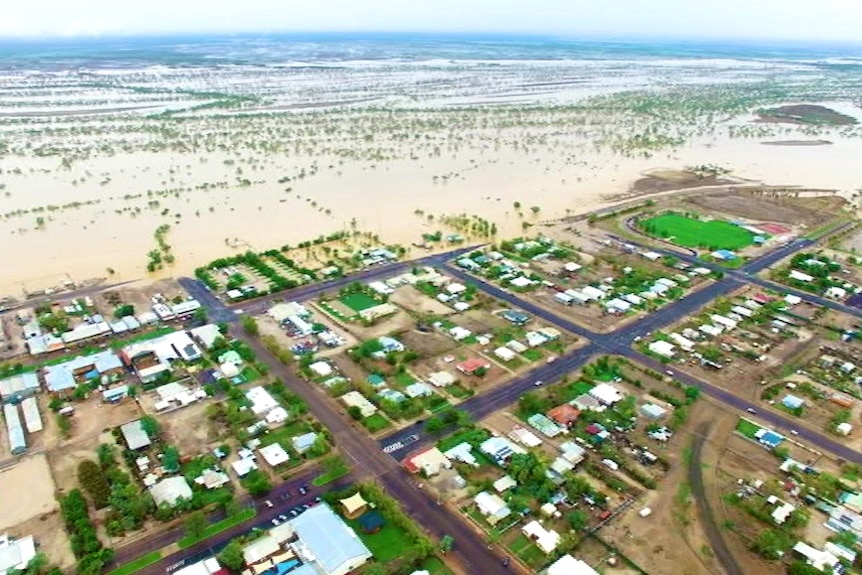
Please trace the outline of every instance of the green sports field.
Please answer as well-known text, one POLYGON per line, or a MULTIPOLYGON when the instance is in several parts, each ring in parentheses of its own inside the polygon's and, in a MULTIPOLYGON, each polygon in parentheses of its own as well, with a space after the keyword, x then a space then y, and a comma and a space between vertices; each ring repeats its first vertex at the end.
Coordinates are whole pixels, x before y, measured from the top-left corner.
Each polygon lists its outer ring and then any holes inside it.
POLYGON ((685 247, 702 247, 714 250, 722 249, 733 250, 738 250, 753 244, 754 233, 733 224, 720 220, 702 221, 675 214, 663 214, 640 222, 641 228, 649 234, 663 238, 685 247))
POLYGON ((370 308, 380 305, 380 303, 365 293, 354 293, 347 295, 345 295, 339 298, 342 303, 353 310, 358 313, 370 308))

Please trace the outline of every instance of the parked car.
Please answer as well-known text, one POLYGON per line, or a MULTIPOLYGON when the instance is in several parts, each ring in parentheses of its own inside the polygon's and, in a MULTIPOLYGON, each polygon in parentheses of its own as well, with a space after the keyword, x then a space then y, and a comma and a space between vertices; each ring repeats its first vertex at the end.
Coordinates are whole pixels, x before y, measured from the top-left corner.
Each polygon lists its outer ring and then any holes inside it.
POLYGON ((269 508, 275 507, 272 501, 270 500, 265 500, 265 505, 269 508))

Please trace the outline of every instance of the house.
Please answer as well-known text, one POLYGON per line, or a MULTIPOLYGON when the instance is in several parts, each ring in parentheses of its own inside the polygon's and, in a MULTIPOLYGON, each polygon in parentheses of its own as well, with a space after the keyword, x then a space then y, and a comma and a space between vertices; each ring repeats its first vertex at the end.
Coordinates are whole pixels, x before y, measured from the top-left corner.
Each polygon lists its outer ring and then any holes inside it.
POLYGON ((558 302, 564 305, 572 305, 575 299, 570 295, 564 292, 558 292, 554 294, 554 299, 558 302))
POLYGON ((563 270, 568 273, 575 273, 582 269, 581 265, 574 262, 568 262, 563 265, 563 270))
POLYGON ((591 301, 591 298, 586 295, 581 291, 577 290, 570 289, 562 292, 569 297, 573 303, 579 305, 583 305, 591 301))
POLYGON ((317 575, 346 575, 356 570, 372 558, 372 553, 350 527, 325 503, 320 503, 307 510, 291 521, 296 540, 289 545, 298 558, 306 564, 311 564, 314 569, 309 572, 317 575))
POLYGON ((511 442, 509 439, 502 437, 492 437, 479 444, 479 450, 483 453, 487 455, 499 465, 506 463, 511 456, 516 453, 523 454, 525 450, 511 442))
POLYGON ((642 405, 639 410, 641 414, 649 419, 654 421, 660 419, 666 415, 667 411, 663 408, 655 404, 649 403, 642 405))
POLYGON ((618 298, 614 298, 606 302, 605 305, 606 310, 610 313, 617 314, 622 314, 627 312, 631 309, 632 305, 628 302, 622 299, 618 298))
POLYGON ((598 575, 600 574, 582 560, 576 558, 571 555, 564 555, 559 559, 548 567, 546 575, 598 575))
POLYGON ((829 568, 831 572, 835 572, 834 569, 840 565, 840 561, 838 557, 826 550, 819 550, 801 541, 794 544, 793 551, 804 558, 805 562, 813 567, 817 570, 822 572, 829 568))
POLYGON ((505 319, 514 325, 521 326, 525 325, 531 321, 532 317, 528 314, 520 311, 508 309, 499 314, 505 319))
POLYGON ((738 322, 719 314, 713 314, 709 317, 714 323, 721 326, 727 330, 732 330, 736 328, 738 324, 738 322))
POLYGON ((6 575, 15 572, 19 572, 23 573, 31 561, 37 555, 34 537, 30 536, 15 539, 10 537, 7 533, 0 537, 0 575, 6 575))
POLYGON ((721 249, 715 251, 711 253, 712 257, 719 261, 728 261, 733 260, 737 257, 735 253, 729 250, 725 249, 721 249))
POLYGON ((497 493, 502 493, 508 490, 517 486, 517 482, 511 477, 506 475, 494 481, 493 486, 497 493))
POLYGON ((809 283, 813 281, 814 277, 808 274, 801 272, 797 270, 790 270, 788 277, 789 279, 805 283, 809 283))
POLYGON ((264 415, 273 409, 279 406, 278 402, 275 399, 266 389, 260 386, 256 386, 251 388, 246 392, 245 396, 251 403, 251 410, 256 415, 264 415))
POLYGON ((461 341, 471 336, 473 332, 460 326, 455 326, 448 330, 450 335, 457 341, 461 341))
POLYGON ((83 342, 87 340, 106 335, 111 333, 110 325, 103 321, 95 323, 85 323, 78 326, 71 330, 61 334, 60 337, 66 345, 70 345, 83 342))
POLYGON ((580 410, 569 404, 565 403, 553 408, 547 412, 547 416, 557 424, 566 428, 570 428, 577 420, 580 414, 580 410))
POLYGON ((679 334, 674 332, 669 335, 670 339, 686 352, 691 352, 696 344, 689 339, 679 334))
POLYGON ((242 478, 249 474, 250 472, 258 469, 256 461, 251 457, 243 457, 233 462, 232 461, 231 465, 238 477, 242 478))
POLYGON ((273 468, 288 462, 290 458, 288 453, 286 451, 278 442, 262 447, 258 451, 268 465, 273 468))
POLYGON ((651 261, 656 261, 661 258, 661 254, 658 253, 653 251, 645 251, 647 252, 642 252, 640 255, 646 259, 650 260, 651 261))
POLYGON ((452 460, 456 460, 474 467, 478 467, 478 463, 477 461, 472 453, 472 445, 466 442, 462 442, 446 451, 444 455, 452 460))
POLYGON ((474 501, 479 511, 486 519, 490 525, 495 525, 510 515, 511 511, 504 501, 497 495, 483 491, 476 495, 474 501))
POLYGON ((242 551, 244 560, 247 566, 252 567, 255 572, 255 568, 259 563, 262 568, 272 567, 272 561, 266 561, 270 558, 274 556, 282 550, 276 538, 270 535, 266 535, 255 540, 244 547, 242 551))
POLYGON ((835 286, 830 286, 824 293, 825 297, 840 300, 844 300, 847 296, 847 291, 843 288, 835 286))
POLYGON ((454 295, 458 295, 464 293, 467 289, 465 285, 456 282, 452 282, 445 288, 448 293, 454 295))
POLYGON ((698 327, 699 331, 711 337, 716 337, 720 335, 724 331, 721 327, 709 324, 705 324, 698 327))
POLYGON ((441 372, 435 372, 430 374, 427 379, 430 383, 436 387, 446 387, 453 384, 455 381, 455 377, 451 374, 442 370, 441 372))
POLYGON ((151 440, 143 427, 141 420, 140 419, 124 424, 120 428, 121 433, 129 449, 135 451, 147 447, 151 444, 151 440))
POLYGON ((92 355, 79 356, 55 365, 44 367, 42 372, 46 387, 50 393, 59 393, 72 390, 80 383, 84 383, 104 377, 123 374, 123 363, 117 355, 110 351, 103 351, 92 355))
POLYGON ((637 295, 633 294, 626 294, 622 296, 622 299, 632 305, 641 305, 644 299, 637 295))
POLYGON ((190 334, 195 342, 203 348, 208 350, 213 348, 216 342, 220 338, 224 339, 217 325, 212 324, 209 324, 197 327, 190 330, 190 334))
POLYGON ((507 435, 510 439, 528 447, 537 447, 544 442, 535 434, 529 430, 519 425, 515 425, 507 435))
POLYGON ((451 460, 435 446, 424 450, 408 458, 405 462, 405 468, 412 473, 422 472, 427 476, 433 476, 439 474, 441 469, 451 469, 452 465, 451 460))
POLYGON ((490 370, 491 365, 488 361, 481 358, 471 358, 456 365, 456 369, 462 373, 468 375, 475 375, 477 371, 483 370, 486 371, 490 370))
POLYGON ((378 338, 378 342, 382 347, 381 351, 385 354, 405 351, 405 346, 401 342, 394 338, 387 336, 383 336, 378 338))
POLYGON ((294 449, 298 454, 303 454, 313 447, 318 438, 318 434, 315 432, 310 432, 294 437, 291 440, 294 449))
POLYGON ((594 398, 602 404, 610 406, 622 400, 624 396, 615 387, 607 383, 600 383, 588 392, 590 396, 594 398))
POLYGON ((510 349, 504 346, 501 346, 494 350, 494 355, 498 358, 505 362, 513 360, 517 355, 510 349))
POLYGON ((40 385, 39 380, 36 374, 31 372, 26 372, 0 380, 0 396, 4 402, 17 402, 24 398, 35 395, 38 390, 40 385))
POLYGON ((597 300, 601 300, 605 299, 607 293, 597 288, 587 285, 579 291, 590 301, 597 300))
POLYGON ((519 276, 510 280, 509 283, 514 287, 523 289, 531 286, 535 284, 536 282, 524 276, 519 276))
POLYGON ((327 377, 333 373, 333 368, 327 361, 321 360, 310 364, 309 369, 318 377, 327 377))
POLYGON ((563 458, 573 465, 576 465, 584 460, 586 456, 586 450, 575 442, 568 441, 560 444, 559 448, 563 458))
POLYGON ((410 385, 409 385, 404 388, 404 392, 408 397, 413 398, 425 397, 433 395, 433 391, 427 384, 420 382, 416 382, 410 385))
POLYGON ((24 431, 21 424, 17 406, 12 404, 4 404, 3 409, 4 419, 6 423, 11 455, 18 455, 24 453, 27 448, 24 431))
POLYGON ((357 391, 353 390, 346 393, 340 397, 341 401, 349 408, 354 407, 358 408, 363 418, 373 415, 377 412, 377 407, 361 394, 357 391))
POLYGON ((781 402, 783 406, 789 409, 793 410, 802 408, 806 402, 803 399, 793 395, 786 395, 781 402))
POLYGON ((675 354, 675 346, 670 342, 663 340, 658 340, 651 342, 648 346, 648 351, 665 358, 672 358, 675 354))
POLYGON ((230 479, 228 475, 219 469, 206 469, 201 475, 194 479, 195 483, 204 487, 209 490, 212 490, 220 488, 230 483, 230 479))
POLYGON ((552 438, 566 432, 566 428, 558 425, 552 420, 543 414, 539 413, 531 415, 527 420, 527 423, 547 437, 552 438))
POLYGON ((533 520, 522 527, 522 531, 528 538, 532 539, 535 543, 545 554, 549 554, 553 552, 559 544, 561 537, 559 533, 554 530, 545 529, 538 521, 533 520))
POLYGON ((155 502, 156 506, 166 505, 173 508, 181 499, 186 500, 190 500, 193 494, 191 488, 185 478, 181 476, 176 476, 163 479, 148 489, 155 502))

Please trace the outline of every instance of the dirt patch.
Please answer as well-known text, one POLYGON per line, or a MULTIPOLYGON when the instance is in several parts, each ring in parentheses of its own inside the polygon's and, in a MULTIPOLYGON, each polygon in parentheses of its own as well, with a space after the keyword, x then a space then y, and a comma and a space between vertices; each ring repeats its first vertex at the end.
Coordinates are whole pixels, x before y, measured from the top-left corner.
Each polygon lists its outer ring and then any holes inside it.
POLYGON ((37 516, 53 512, 58 507, 54 498, 55 488, 47 458, 43 453, 22 458, 11 466, 0 471, 0 492, 8 495, 4 497, 3 511, 0 515, 0 530, 4 530, 19 524, 37 516), (8 494, 19 494, 19 496, 9 496, 8 494))
POLYGON ((656 170, 637 180, 631 185, 628 195, 646 195, 679 190, 695 187, 719 185, 729 185, 735 183, 733 180, 725 179, 713 174, 707 175, 687 171, 665 170, 656 170))
POLYGON ((207 452, 215 443, 205 412, 210 401, 204 400, 178 410, 163 414, 159 416, 160 423, 163 425, 168 442, 176 446, 182 455, 195 455, 207 452))
POLYGON ((818 105, 804 104, 800 105, 788 105, 759 111, 755 123, 771 123, 801 125, 838 126, 856 125, 858 121, 854 118, 826 107, 818 105))
POLYGON ((397 336, 407 349, 415 351, 422 357, 431 357, 451 352, 458 347, 458 343, 451 338, 438 332, 422 332, 415 330, 411 330, 398 334, 397 336))
POLYGON ((833 145, 833 142, 828 140, 780 140, 778 141, 764 141, 760 143, 764 145, 775 146, 803 147, 833 145))
POLYGON ((390 297, 389 301, 401 307, 424 315, 445 316, 451 315, 454 311, 451 307, 447 306, 440 302, 427 296, 412 286, 403 286, 396 290, 390 297))
POLYGON ((685 202, 702 208, 752 220, 782 222, 797 225, 815 226, 828 220, 832 215, 822 213, 810 206, 803 205, 795 198, 788 196, 761 196, 743 192, 728 192, 726 193, 711 193, 694 195, 686 198, 685 202))
POLYGON ((64 569, 68 569, 74 566, 75 559, 71 551, 69 539, 64 528, 59 510, 55 510, 49 513, 41 514, 17 525, 14 529, 7 530, 9 534, 14 537, 33 536, 38 547, 38 551, 45 554, 49 559, 50 563, 64 569))

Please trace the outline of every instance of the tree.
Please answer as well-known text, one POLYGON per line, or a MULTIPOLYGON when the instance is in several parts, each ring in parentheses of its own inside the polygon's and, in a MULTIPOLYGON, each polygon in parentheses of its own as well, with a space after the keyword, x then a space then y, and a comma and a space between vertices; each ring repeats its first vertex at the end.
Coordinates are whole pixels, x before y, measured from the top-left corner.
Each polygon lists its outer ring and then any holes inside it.
POLYGON ((199 510, 190 514, 185 521, 184 528, 185 526, 185 534, 187 538, 194 539, 200 537, 206 530, 209 524, 205 514, 199 510))
MULTIPOLYGON (((790 564, 787 570, 787 575, 823 575, 825 572, 818 569, 803 560, 797 560, 790 564)), ((828 573, 832 572, 832 568, 829 568, 828 573)))
POLYGON ((566 519, 570 526, 572 530, 579 531, 581 530, 588 524, 589 518, 588 514, 580 510, 576 510, 571 512, 566 515, 566 519))
POLYGON ((257 322, 253 316, 247 315, 243 315, 241 321, 241 325, 243 329, 248 335, 255 336, 259 335, 259 328, 257 322))
POLYGON ((441 432, 445 426, 442 420, 435 416, 430 418, 426 422, 425 427, 425 431, 430 434, 435 435, 441 432))
POLYGON ((388 571, 384 564, 379 563, 375 563, 370 565, 363 570, 363 575, 387 575, 388 571))
POLYGON ((262 495, 269 492, 272 488, 272 485, 267 476, 259 470, 253 470, 242 479, 241 482, 250 495, 255 496, 262 495))
POLYGON ((363 418, 362 411, 358 406, 350 406, 347 411, 351 418, 357 421, 361 420, 363 418))
POLYGON ((162 457, 162 464, 165 470, 170 473, 177 473, 180 469, 180 455, 179 451, 176 447, 171 445, 164 449, 162 457))
POLYGON ((239 541, 233 540, 227 544, 218 556, 219 562, 232 572, 240 572, 243 568, 245 563, 242 546, 239 541))
POLYGON ((145 416, 140 419, 141 428, 147 435, 150 439, 154 439, 158 437, 160 433, 160 428, 159 424, 155 418, 151 416, 145 416))
POLYGON ((101 467, 93 461, 89 460, 84 460, 78 465, 77 474, 78 480, 81 485, 87 492, 93 501, 94 506, 98 509, 102 509, 108 505, 108 501, 111 494, 111 489, 105 477, 101 467))

